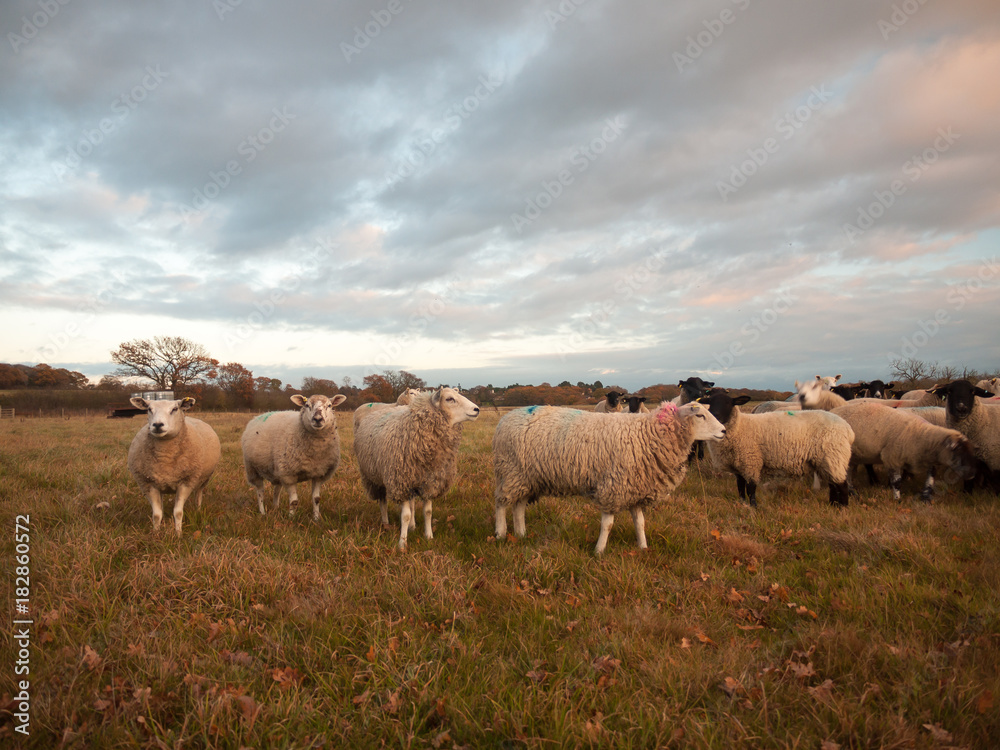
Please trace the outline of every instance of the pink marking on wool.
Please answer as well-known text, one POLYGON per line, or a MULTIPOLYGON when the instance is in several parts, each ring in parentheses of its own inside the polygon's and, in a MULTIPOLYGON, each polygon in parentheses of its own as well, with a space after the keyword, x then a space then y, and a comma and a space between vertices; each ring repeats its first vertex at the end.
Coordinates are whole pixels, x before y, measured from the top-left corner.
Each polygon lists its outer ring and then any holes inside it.
POLYGON ((678 407, 674 404, 667 401, 663 401, 658 409, 656 417, 659 422, 663 422, 674 417, 679 411, 678 407))

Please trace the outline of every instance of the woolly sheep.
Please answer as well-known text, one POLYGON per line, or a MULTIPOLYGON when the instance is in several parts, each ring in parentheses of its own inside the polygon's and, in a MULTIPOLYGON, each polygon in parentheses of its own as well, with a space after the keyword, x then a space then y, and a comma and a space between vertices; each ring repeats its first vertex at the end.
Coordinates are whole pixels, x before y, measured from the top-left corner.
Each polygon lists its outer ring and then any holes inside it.
POLYGON ((204 489, 218 464, 221 454, 220 441, 211 426, 196 418, 184 416, 195 403, 195 398, 188 397, 178 400, 147 400, 139 397, 129 399, 134 407, 147 410, 147 424, 138 431, 131 443, 128 454, 128 469, 151 504, 153 529, 159 529, 163 517, 162 494, 175 492, 173 516, 176 534, 181 536, 184 506, 188 498, 193 496, 200 510, 204 489))
POLYGON ((904 393, 900 396, 899 401, 909 406, 917 407, 922 406, 941 406, 941 399, 934 393, 933 389, 918 389, 909 391, 904 393))
POLYGON ((834 376, 822 376, 816 375, 815 380, 820 383, 825 390, 831 390, 838 382, 842 377, 841 373, 834 376))
POLYGON ((964 380, 960 380, 944 385, 938 385, 929 391, 932 395, 947 397, 945 406, 948 427, 959 431, 969 439, 974 453, 992 472, 1000 471, 1000 405, 981 402, 980 398, 991 398, 991 393, 964 380))
POLYGON ((928 503, 933 497, 936 469, 951 470, 961 479, 971 479, 975 469, 975 460, 968 440, 956 430, 935 426, 907 409, 890 408, 875 402, 860 402, 856 401, 831 411, 847 422, 854 431, 855 437, 851 452, 850 480, 858 463, 865 465, 870 481, 874 483, 873 464, 883 464, 889 474, 889 482, 895 499, 900 500, 900 486, 904 470, 926 478, 919 498, 928 503))
POLYGON ((407 388, 398 396, 396 402, 392 404, 373 402, 363 404, 355 410, 353 421, 354 429, 356 430, 361 420, 373 414, 399 406, 409 405, 414 397, 420 394, 420 390, 412 388, 407 388))
POLYGON ((803 409, 823 410, 828 411, 843 405, 847 403, 845 399, 825 387, 825 382, 831 378, 822 379, 817 375, 817 380, 801 383, 794 381, 799 401, 803 409))
POLYGON ((848 505, 847 473, 851 455, 851 444, 854 438, 853 431, 843 419, 823 411, 778 411, 760 414, 745 414, 738 407, 751 399, 746 395, 733 398, 727 394, 716 394, 702 399, 712 413, 726 428, 726 436, 721 442, 709 444, 709 451, 716 468, 732 471, 736 476, 739 498, 756 506, 756 488, 762 476, 773 473, 795 476, 803 476, 813 472, 829 483, 830 504, 848 505))
MULTIPOLYGON (((778 411, 798 411, 802 409, 801 404, 796 400, 792 401, 767 401, 757 404, 753 409, 751 413, 756 414, 768 413, 778 411)), ((791 398, 797 399, 797 394, 791 398)))
POLYGON ((310 481, 314 522, 320 519, 319 501, 322 484, 332 476, 338 467, 340 458, 340 445, 334 408, 346 400, 346 395, 338 394, 331 398, 323 395, 304 396, 296 393, 290 400, 301 409, 260 414, 247 424, 241 439, 245 472, 248 481, 256 490, 260 514, 264 514, 265 480, 273 485, 272 505, 277 510, 281 488, 285 489, 289 498, 289 514, 294 515, 298 503, 297 482, 310 481))
POLYGON ((989 392, 993 395, 1000 395, 1000 377, 992 377, 994 378, 981 380, 975 386, 989 392))
POLYGON ((645 405, 646 397, 637 396, 635 395, 623 396, 623 400, 627 405, 627 413, 649 413, 649 409, 645 405))
POLYGON ((607 392, 604 399, 596 404, 594 411, 599 413, 616 412, 623 412, 625 405, 621 399, 625 394, 613 390, 607 392))
POLYGON ((646 549, 643 508, 651 508, 666 498, 685 477, 691 444, 697 439, 720 439, 726 432, 702 404, 690 404, 680 407, 664 402, 652 413, 624 415, 612 421, 588 412, 548 406, 533 406, 514 410, 500 419, 493 440, 495 484, 495 533, 502 540, 507 532, 506 509, 513 506, 514 533, 521 538, 525 535, 525 508, 543 496, 585 495, 602 512, 601 527, 594 554, 603 554, 616 512, 631 511, 639 548, 646 549))
POLYGON ((383 525, 388 525, 387 503, 391 500, 401 506, 399 549, 406 549, 408 529, 415 526, 414 503, 422 501, 426 539, 432 539, 432 501, 445 493, 454 481, 457 470, 457 458, 463 423, 478 418, 480 408, 453 388, 443 387, 430 393, 420 393, 407 407, 384 410, 361 422, 354 436, 354 448, 363 485, 368 496, 379 503, 383 525))

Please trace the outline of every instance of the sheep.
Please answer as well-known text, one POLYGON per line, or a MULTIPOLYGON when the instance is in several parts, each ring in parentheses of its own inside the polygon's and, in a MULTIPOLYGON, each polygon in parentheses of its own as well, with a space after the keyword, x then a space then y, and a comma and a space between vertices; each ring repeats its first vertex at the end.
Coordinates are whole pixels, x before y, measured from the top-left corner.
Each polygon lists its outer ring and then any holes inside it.
POLYGON ((848 473, 849 482, 858 463, 865 465, 871 484, 875 479, 872 464, 881 463, 886 467, 894 499, 900 500, 900 486, 904 470, 925 477, 924 486, 919 496, 922 501, 930 502, 934 492, 935 470, 951 470, 961 479, 972 479, 976 463, 968 440, 957 430, 936 426, 905 409, 888 408, 876 402, 862 402, 856 401, 831 411, 850 425, 856 435, 851 451, 851 469, 848 473))
POLYGON ((607 392, 604 399, 596 404, 594 411, 602 413, 615 412, 623 412, 625 404, 620 400, 625 394, 612 390, 607 392))
POLYGON ((886 383, 878 378, 865 384, 859 384, 865 386, 866 394, 867 398, 882 399, 886 399, 891 391, 895 386, 895 382, 886 383))
POLYGON ((971 443, 974 454, 992 472, 1000 471, 1000 407, 994 404, 981 402, 979 398, 988 399, 993 395, 987 390, 974 386, 965 380, 958 380, 946 385, 936 385, 927 392, 936 397, 944 396, 948 427, 957 430, 967 437, 971 443))
POLYGON ((264 515, 264 482, 273 484, 272 505, 277 510, 281 488, 285 488, 289 498, 289 514, 293 516, 298 506, 297 482, 310 481, 314 522, 320 520, 319 500, 322 484, 332 476, 338 467, 340 459, 340 445, 334 408, 346 400, 346 395, 338 394, 330 398, 324 395, 313 395, 308 398, 296 393, 290 399, 300 409, 261 414, 250 421, 244 430, 241 441, 246 479, 256 490, 260 515, 264 515))
POLYGON ((842 377, 841 373, 834 376, 822 376, 816 375, 815 380, 820 383, 823 389, 831 391, 842 377))
POLYGON ((930 389, 918 389, 909 391, 902 394, 898 400, 907 406, 917 407, 922 406, 941 406, 941 399, 936 395, 934 389, 937 385, 930 389))
POLYGON ((649 409, 645 405, 646 397, 631 395, 629 396, 624 396, 622 400, 627 404, 627 413, 649 413, 649 409))
POLYGON ((391 404, 372 402, 363 404, 356 409, 354 414, 353 423, 354 429, 356 430, 361 420, 371 415, 382 411, 411 403, 412 399, 420 394, 420 390, 412 388, 407 388, 398 396, 396 402, 391 404))
POLYGON ((797 393, 793 398, 797 400, 791 401, 767 401, 757 404, 753 409, 751 413, 756 414, 768 413, 778 411, 798 411, 802 409, 801 403, 797 399, 797 393))
POLYGON ((726 432, 702 404, 691 404, 680 407, 663 401, 656 410, 646 414, 623 415, 613 420, 582 411, 546 406, 518 408, 501 418, 493 438, 495 485, 495 534, 504 540, 507 530, 506 509, 513 506, 514 533, 519 537, 525 537, 525 508, 543 496, 585 495, 601 512, 601 527, 594 554, 603 554, 616 512, 630 510, 639 548, 646 549, 643 509, 655 506, 671 493, 686 475, 688 454, 695 439, 719 440, 726 432))
POLYGON ((818 376, 816 380, 803 383, 795 382, 798 399, 803 409, 829 410, 842 406, 847 402, 844 398, 825 388, 823 379, 818 376))
POLYGON ((715 385, 714 381, 705 381, 696 376, 691 376, 686 379, 678 382, 678 386, 682 392, 670 402, 678 406, 695 401, 705 395, 711 387, 715 385))
POLYGON ((947 422, 946 409, 940 406, 930 407, 926 406, 922 407, 911 407, 906 406, 902 407, 897 407, 899 411, 916 415, 928 422, 939 427, 947 427, 947 422))
POLYGON ((147 411, 147 424, 138 431, 131 443, 128 454, 128 469, 151 504, 153 530, 159 530, 162 519, 162 494, 171 492, 175 493, 173 516, 176 534, 181 537, 184 506, 188 498, 193 496, 200 510, 202 502, 203 491, 218 464, 221 454, 220 441, 213 428, 201 420, 191 417, 186 418, 185 413, 197 402, 190 396, 179 400, 148 400, 133 396, 130 401, 133 406, 147 411))
POLYGON ((445 493, 453 483, 457 472, 458 449, 464 422, 476 419, 480 411, 478 406, 450 387, 442 387, 436 391, 418 394, 407 407, 384 410, 362 421, 354 435, 354 449, 363 486, 369 497, 379 503, 383 525, 388 525, 387 503, 390 499, 401 506, 399 549, 406 550, 408 529, 415 526, 414 503, 422 501, 426 540, 432 539, 432 501, 445 493))
POLYGON ((751 399, 747 395, 732 397, 727 394, 716 394, 702 399, 712 413, 726 428, 726 436, 721 442, 709 444, 709 451, 716 468, 732 471, 736 476, 738 495, 752 506, 756 506, 756 488, 762 476, 771 473, 800 476, 813 472, 829 483, 829 500, 831 504, 848 505, 847 474, 854 435, 850 427, 843 419, 823 411, 778 411, 760 414, 744 414, 737 408, 751 399))
POLYGON ((981 380, 976 385, 976 387, 987 391, 994 395, 1000 395, 1000 377, 992 377, 994 378, 981 380))

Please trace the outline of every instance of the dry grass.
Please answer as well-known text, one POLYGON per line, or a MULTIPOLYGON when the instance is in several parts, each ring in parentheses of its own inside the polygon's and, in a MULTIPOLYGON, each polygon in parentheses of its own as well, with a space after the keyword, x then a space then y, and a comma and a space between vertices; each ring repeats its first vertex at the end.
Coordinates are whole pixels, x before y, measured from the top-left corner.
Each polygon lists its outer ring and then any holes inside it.
MULTIPOLYGON (((818 748, 824 740, 845 747, 994 747, 1000 734, 1000 618, 998 614, 1000 512, 994 498, 943 491, 934 505, 892 501, 887 490, 868 490, 847 509, 831 508, 802 481, 762 486, 757 511, 735 501, 735 482, 696 464, 670 504, 646 515, 650 550, 639 554, 627 514, 619 519, 602 560, 592 557, 599 515, 579 498, 547 498, 529 510, 527 540, 494 541, 490 442, 499 414, 487 412, 464 433, 458 484, 435 505, 435 539, 429 543, 416 533, 406 554, 394 550, 399 527, 385 528, 360 487, 351 449, 350 414, 340 414, 343 464, 322 494, 322 522, 313 525, 304 506, 290 520, 286 505, 262 518, 243 475, 238 443, 247 415, 205 415, 223 441, 223 461, 207 491, 203 510, 187 510, 183 538, 151 531, 150 511, 128 475, 124 458, 139 421, 40 419, 0 423, 0 507, 4 520, 3 558, 12 570, 14 515, 30 512, 32 577, 31 736, 15 734, 9 713, 0 714, 0 742, 39 747, 559 747, 565 746, 818 748)), ((4 653, 13 653, 10 627, 4 629, 4 653)))

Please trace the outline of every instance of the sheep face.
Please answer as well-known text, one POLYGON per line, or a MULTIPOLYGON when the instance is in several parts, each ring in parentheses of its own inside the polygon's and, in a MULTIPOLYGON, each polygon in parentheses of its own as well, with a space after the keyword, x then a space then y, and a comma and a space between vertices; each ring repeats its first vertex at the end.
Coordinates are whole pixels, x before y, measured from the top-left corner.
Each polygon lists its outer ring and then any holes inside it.
POLYGON ((147 400, 140 397, 134 397, 129 400, 136 408, 145 409, 147 413, 148 434, 152 437, 158 439, 169 439, 174 437, 182 430, 184 423, 184 412, 190 409, 195 403, 195 398, 188 397, 178 400, 147 400))
POLYGON ((614 409, 618 407, 620 399, 625 396, 625 394, 612 390, 607 392, 605 397, 609 408, 614 409))
POLYGON ((408 388, 402 392, 397 399, 396 403, 399 405, 409 405, 414 397, 420 395, 420 389, 408 388))
POLYGON ((628 396, 623 399, 627 404, 629 413, 638 413, 640 410, 640 405, 646 401, 646 397, 634 396, 628 396))
POLYGON ((960 479, 965 480, 971 479, 975 476, 978 463, 968 439, 963 436, 951 434, 944 439, 939 447, 937 460, 942 465, 946 466, 957 474, 960 479))
POLYGON ((813 381, 808 381, 802 384, 795 380, 795 385, 797 392, 796 397, 803 408, 808 408, 815 407, 819 402, 820 394, 825 388, 825 382, 821 378, 813 381))
POLYGON ((690 419, 694 425, 693 440, 707 440, 714 441, 721 440, 725 437, 726 429, 720 421, 702 404, 693 402, 679 407, 678 412, 679 417, 683 419, 690 419))
POLYGON ((827 376, 825 377, 817 375, 815 376, 816 380, 821 384, 821 386, 827 390, 831 390, 843 376, 840 373, 835 376, 827 376))
POLYGON ((936 385, 927 392, 932 394, 946 397, 946 411, 956 419, 961 420, 966 418, 970 415, 975 404, 975 397, 989 398, 993 394, 983 389, 975 386, 964 380, 958 380, 945 385, 936 385))
POLYGON ((894 387, 894 382, 885 383, 881 380, 877 379, 867 383, 868 397, 873 398, 884 399, 888 390, 894 387))
POLYGON ((715 385, 714 381, 705 381, 696 376, 691 376, 685 380, 679 381, 677 386, 681 389, 684 396, 683 401, 688 402, 695 401, 702 397, 707 393, 708 389, 715 385))
POLYGON ((707 396, 703 396, 698 403, 706 404, 711 414, 723 425, 728 424, 734 411, 741 405, 750 401, 751 397, 747 395, 738 396, 734 398, 724 393, 718 393, 707 396))
POLYGON ((449 387, 442 387, 431 396, 431 404, 446 414, 449 420, 449 424, 453 425, 476 419, 480 410, 478 406, 455 390, 449 387))
POLYGON ((334 413, 334 408, 346 400, 346 396, 338 394, 331 399, 323 395, 314 395, 307 398, 299 394, 291 396, 291 401, 300 407, 300 420, 307 433, 317 433, 327 429, 336 427, 336 417, 334 413))

